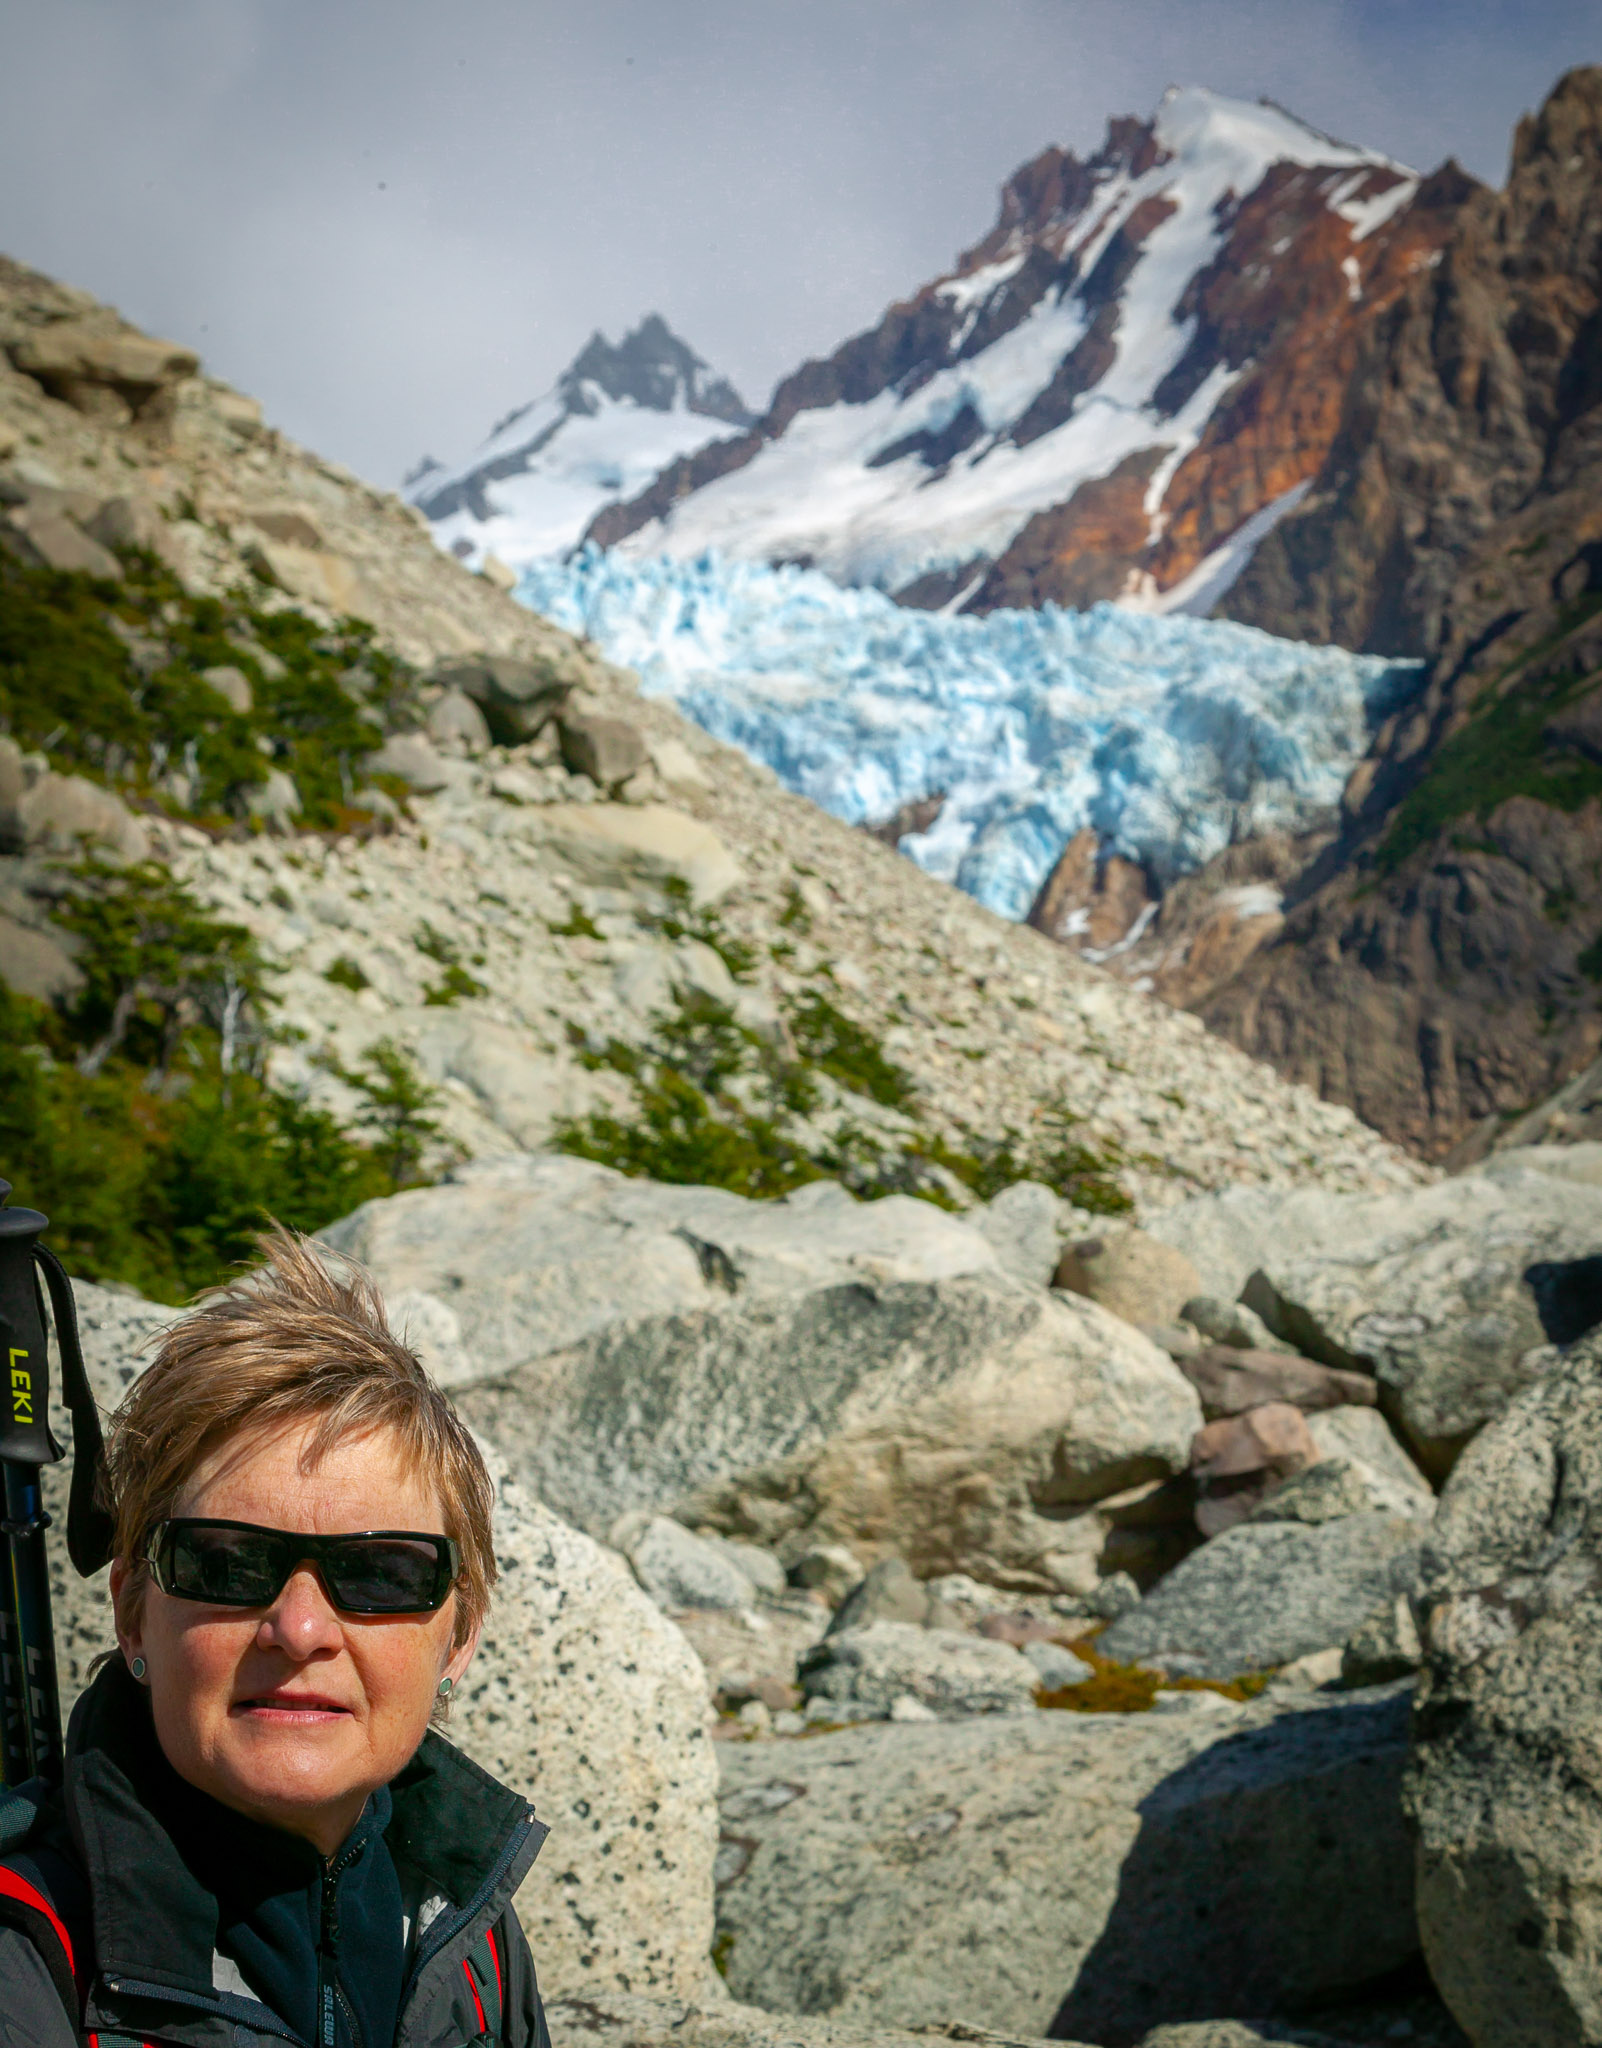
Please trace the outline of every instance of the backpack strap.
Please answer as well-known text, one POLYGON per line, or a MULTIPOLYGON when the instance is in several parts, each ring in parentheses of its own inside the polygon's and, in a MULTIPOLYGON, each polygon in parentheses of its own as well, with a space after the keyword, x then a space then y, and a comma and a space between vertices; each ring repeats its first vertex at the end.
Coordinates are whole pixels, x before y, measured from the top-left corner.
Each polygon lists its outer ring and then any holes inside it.
POLYGON ((27 1937, 46 1965, 64 2009, 76 2027, 81 2006, 76 1979, 76 1961, 69 1931, 45 1895, 36 1886, 0 1863, 0 1924, 9 1925, 27 1937))
POLYGON ((48 1790, 43 1780, 33 1778, 16 1787, 0 1787, 0 1856, 7 1855, 27 1842, 39 1819, 40 1808, 48 1790))
POLYGON ((502 1955, 493 1925, 479 1939, 462 1965, 481 2032, 498 2042, 503 2038, 504 1992, 502 1955))

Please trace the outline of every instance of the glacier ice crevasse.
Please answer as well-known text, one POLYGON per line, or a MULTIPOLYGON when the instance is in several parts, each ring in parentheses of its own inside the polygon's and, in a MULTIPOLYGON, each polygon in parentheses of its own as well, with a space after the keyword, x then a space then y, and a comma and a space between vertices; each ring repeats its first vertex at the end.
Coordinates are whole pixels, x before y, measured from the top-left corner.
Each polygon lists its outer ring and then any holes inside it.
POLYGON ((516 595, 531 608, 592 641, 609 660, 637 671, 646 694, 668 697, 703 728, 769 766, 784 783, 849 823, 872 823, 939 791, 947 798, 933 828, 901 843, 913 860, 1007 918, 1023 918, 1067 840, 1085 826, 1164 885, 1240 839, 1270 830, 1301 830, 1333 805, 1376 725, 1416 687, 1421 665, 1284 640, 1229 622, 1145 615, 1112 605, 954 617, 904 608, 874 590, 841 588, 820 572, 719 558, 637 560, 587 547, 567 559, 538 562, 525 572, 516 595))

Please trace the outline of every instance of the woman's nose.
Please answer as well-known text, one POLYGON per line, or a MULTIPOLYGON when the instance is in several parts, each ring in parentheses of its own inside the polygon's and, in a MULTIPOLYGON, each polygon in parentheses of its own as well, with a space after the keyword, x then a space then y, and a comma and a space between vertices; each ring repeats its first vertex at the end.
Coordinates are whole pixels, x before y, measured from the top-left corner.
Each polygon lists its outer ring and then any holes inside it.
POLYGON ((338 1647, 343 1640, 339 1619, 314 1569, 303 1565, 292 1574, 263 1618, 257 1637, 263 1647, 276 1645, 301 1661, 323 1648, 338 1647))

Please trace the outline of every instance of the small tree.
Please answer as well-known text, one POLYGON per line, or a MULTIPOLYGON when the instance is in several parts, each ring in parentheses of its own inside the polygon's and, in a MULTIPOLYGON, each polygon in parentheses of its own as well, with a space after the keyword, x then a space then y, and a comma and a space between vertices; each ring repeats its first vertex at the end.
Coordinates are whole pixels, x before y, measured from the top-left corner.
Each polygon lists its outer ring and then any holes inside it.
POLYGON ((352 1070, 330 1056, 327 1068, 364 1099, 358 1124, 372 1139, 373 1149, 388 1174, 394 1191, 415 1183, 422 1177, 419 1170, 425 1153, 446 1147, 445 1133, 431 1112, 438 1092, 420 1076, 409 1054, 391 1039, 375 1040, 352 1070))
POLYGON ((215 919, 156 863, 147 861, 123 868, 88 859, 72 869, 69 892, 56 913, 56 921, 81 939, 85 985, 74 1010, 74 1031, 82 1046, 76 1062, 81 1074, 95 1076, 111 1055, 125 1050, 164 1077, 172 1065, 187 1032, 199 1026, 217 1032, 226 1045, 231 1066, 240 1039, 243 1014, 260 1003, 262 970, 254 944, 244 927, 215 919))

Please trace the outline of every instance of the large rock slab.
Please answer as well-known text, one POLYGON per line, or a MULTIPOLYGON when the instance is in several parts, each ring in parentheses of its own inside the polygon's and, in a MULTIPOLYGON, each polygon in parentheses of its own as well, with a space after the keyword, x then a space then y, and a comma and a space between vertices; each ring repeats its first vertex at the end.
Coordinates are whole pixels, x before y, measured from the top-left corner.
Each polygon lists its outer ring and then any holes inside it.
POLYGON ((1374 1474, 1390 1484, 1422 1497, 1426 1517, 1433 1512, 1435 1496, 1426 1478, 1396 1438, 1382 1416, 1372 1409, 1344 1407, 1309 1415, 1308 1424, 1321 1458, 1356 1460, 1369 1467, 1374 1474))
POLYGON ((31 330, 8 348, 15 367, 45 384, 53 392, 76 404, 80 385, 103 385, 121 392, 134 404, 147 398, 159 388, 195 375, 200 358, 187 347, 151 337, 101 318, 59 320, 31 330))
MULTIPOLYGON (((582 1998, 546 1999, 547 2018, 554 2040, 573 2048, 929 2048, 928 2036, 848 2021, 774 2013, 727 1999, 696 2004, 681 2000, 652 1999, 613 1992, 582 1998)), ((1009 2036, 963 2026, 959 2038, 980 2048, 1031 2048, 1009 2036)), ((1073 2044, 1058 2043, 1055 2048, 1073 2048, 1073 2044)))
POLYGON ((1234 1187, 1190 1199, 1146 1216, 1145 1231, 1188 1257, 1202 1276, 1206 1296, 1227 1301, 1238 1299, 1249 1277, 1277 1249, 1287 1257, 1331 1241, 1345 1199, 1318 1187, 1276 1188, 1251 1185, 1234 1187))
POLYGON ((612 1542, 622 1551, 647 1594, 663 1609, 744 1610, 753 1607, 757 1588, 729 1553, 737 1547, 701 1537, 671 1518, 636 1511, 620 1518, 611 1532, 612 1542))
POLYGON ((1580 1343, 1466 1450, 1445 1490, 1423 1561, 1421 1592, 1427 1660, 1415 1721, 1408 1801, 1417 1826, 1420 1924, 1427 1956, 1444 1997, 1478 2048, 1564 2048, 1602 2041, 1602 1359, 1602 1337, 1580 1343))
POLYGON ((710 1963, 717 1768, 710 1738, 704 1668, 684 1637, 635 1584, 620 1558, 561 1521, 515 1483, 502 1480, 497 1508, 497 1555, 502 1575, 481 1648, 453 1707, 449 1736, 496 1776, 527 1791, 553 1834, 518 1895, 518 1912, 538 1960, 541 1983, 556 1991, 581 1992, 588 1987, 707 1996, 715 1989, 710 1963))
POLYGON ((368 1203, 321 1234, 324 1242, 365 1262, 384 1284, 431 1292, 455 1307, 464 1344, 485 1379, 495 1379, 534 1358, 561 1350, 613 1323, 703 1308, 738 1295, 784 1295, 863 1281, 925 1282, 998 1269, 990 1244, 961 1220, 906 1197, 860 1204, 833 1183, 815 1183, 782 1202, 758 1203, 715 1188, 663 1186, 559 1153, 485 1160, 457 1168, 439 1185, 368 1203))
MULTIPOLYGON (((1602 1187, 1602 1141, 1581 1139, 1570 1143, 1546 1143, 1514 1146, 1494 1153, 1469 1171, 1494 1178, 1504 1178, 1511 1174, 1533 1171, 1595 1187, 1602 1187)), ((1585 1076, 1591 1093, 1595 1092, 1599 1076, 1594 1068, 1585 1076)))
POLYGON ((549 805, 539 813, 538 832, 555 856, 579 878, 589 883, 631 889, 659 890, 669 880, 686 885, 697 908, 720 899, 743 880, 743 871, 736 857, 712 828, 684 812, 659 804, 594 803, 586 805, 549 805))
MULTIPOLYGON (((708 1728, 705 1674, 689 1643, 638 1588, 621 1559, 561 1521, 499 1471, 495 1540, 502 1578, 478 1656, 455 1700, 448 1735, 486 1768, 528 1794, 553 1833, 518 1897, 518 1910, 539 1961, 542 1984, 570 1993, 602 1988, 704 1996, 717 1989, 707 1959, 711 1934, 716 1772, 708 1728)), ((149 1359, 149 1343, 179 1312, 80 1282, 76 1289, 86 1359, 100 1404, 113 1406, 149 1359)), ((63 1705, 83 1686, 92 1659, 115 1643, 104 1576, 80 1581, 56 1542, 50 1554, 63 1705)), ((47 1470, 47 1505, 63 1527, 71 1461, 47 1470)), ((57 1415, 57 1435, 71 1441, 66 1417, 57 1415)))
POLYGON ((1602 1319, 1602 1190, 1542 1173, 1507 1171, 1459 1178, 1394 1196, 1350 1197, 1301 1192, 1274 1204, 1263 1191, 1238 1191, 1185 1204, 1152 1220, 1152 1231, 1239 1284, 1248 1303, 1282 1336, 1327 1365, 1376 1374, 1383 1406, 1426 1471, 1440 1480, 1473 1434, 1551 1365, 1553 1344, 1570 1342, 1602 1319))
POLYGON ((47 771, 37 776, 17 802, 5 836, 24 849, 66 858, 80 857, 86 851, 122 862, 142 861, 149 849, 148 830, 115 795, 84 778, 47 771))
POLYGON ((1053 1190, 1040 1182, 1020 1181, 1003 1188, 989 1203, 971 1213, 970 1221, 993 1247, 1002 1266, 1017 1277, 1041 1286, 1052 1283, 1066 1238, 1071 1234, 1077 1211, 1053 1190))
POLYGON ((1382 1602, 1412 1587, 1422 1529, 1410 1519, 1369 1511, 1315 1524, 1296 1521, 1249 1522, 1230 1529, 1187 1557, 1137 1606, 1098 1638, 1098 1648, 1109 1658, 1191 1676, 1225 1679, 1278 1667, 1315 1651, 1340 1646, 1382 1602))
POLYGON ((830 1185, 762 1205, 717 1190, 658 1187, 577 1160, 513 1160, 459 1174, 453 1184, 372 1203, 326 1235, 392 1284, 448 1301, 476 1378, 458 1362, 451 1373, 464 1409, 560 1512, 601 1534, 623 1509, 679 1504, 686 1520, 794 1552, 820 1541, 850 1540, 865 1558, 897 1550, 922 1577, 952 1570, 1048 1589, 1062 1582, 1052 1557, 1086 1570, 1071 1517, 1105 1496, 1182 1467, 1201 1414, 1194 1394, 1163 1352, 1101 1309, 1009 1277, 978 1230, 910 1198, 859 1204, 830 1185), (744 1522, 720 1494, 732 1486, 753 1504, 744 1522))
MULTIPOLYGON (((793 1369, 804 1358, 808 1412, 789 1423, 797 1449, 775 1459, 731 1458, 732 1475, 692 1485, 679 1504, 688 1519, 772 1546, 788 1563, 820 1545, 846 1544, 864 1559, 899 1554, 922 1579, 954 1572, 1018 1590, 1089 1592, 1097 1582, 1118 1525, 1098 1505, 1182 1469, 1200 1416, 1191 1391, 1157 1347, 1092 1304, 973 1276, 929 1285, 830 1290, 781 1315, 758 1303, 746 1320, 687 1323, 671 1332, 675 1377, 693 1373, 692 1390, 737 1384, 747 1400, 763 1385, 804 1378, 793 1369)), ((635 1348, 626 1335, 608 1348, 619 1379, 626 1375, 635 1348)), ((696 1390, 691 1414, 697 1425, 704 1394, 696 1390)))
POLYGON ((880 1619, 864 1626, 832 1631, 800 1663, 801 1684, 808 1698, 852 1704, 886 1717, 897 1700, 909 1697, 941 1716, 1030 1711, 1041 1680, 1033 1665, 1013 1646, 962 1631, 880 1619))
POLYGON ((902 2027, 980 2026, 1099 2042, 1132 2042, 1160 2022, 1284 2009, 1357 1988, 1414 1952, 1410 1860, 1397 1797, 1406 1741, 1406 1699, 1368 1694, 1310 1711, 1283 1714, 1262 1704, 1208 1715, 1087 1715, 1051 1712, 915 1726, 872 1724, 789 1744, 724 1746, 718 1943, 734 1996, 776 2010, 902 2027))
POLYGON ((1184 1304, 1199 1293, 1201 1276, 1189 1258, 1163 1241, 1135 1228, 1108 1229, 1068 1245, 1060 1257, 1053 1284, 1096 1301, 1113 1313, 1132 1323, 1170 1324, 1178 1320, 1184 1304))

